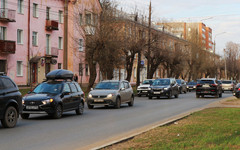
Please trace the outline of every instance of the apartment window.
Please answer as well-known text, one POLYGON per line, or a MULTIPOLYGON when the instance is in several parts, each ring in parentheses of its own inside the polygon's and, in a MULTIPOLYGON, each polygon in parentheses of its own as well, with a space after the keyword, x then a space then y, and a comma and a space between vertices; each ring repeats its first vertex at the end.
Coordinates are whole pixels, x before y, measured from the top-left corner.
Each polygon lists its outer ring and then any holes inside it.
POLYGON ((85 75, 88 76, 89 75, 89 71, 88 64, 85 64, 85 75))
POLYGON ((23 76, 23 72, 22 61, 17 61, 17 76, 23 76))
POLYGON ((18 0, 18 13, 23 14, 23 0, 18 0))
POLYGON ((86 24, 87 25, 91 25, 91 14, 85 14, 85 16, 86 22, 85 20, 86 24))
POLYGON ((81 62, 79 65, 79 76, 83 76, 83 64, 81 62))
POLYGON ((50 20, 50 7, 46 7, 46 20, 50 20))
POLYGON ((80 12, 79 17, 79 25, 83 25, 83 16, 80 12))
POLYGON ((61 37, 59 37, 59 38, 58 42, 59 40, 58 45, 58 49, 63 49, 63 38, 61 37))
POLYGON ((63 11, 59 10, 59 23, 63 23, 63 11))
POLYGON ((46 54, 49 55, 50 55, 50 34, 46 34, 46 54))
POLYGON ((62 69, 62 64, 60 63, 58 63, 58 69, 62 69))
POLYGON ((33 4, 33 17, 36 17, 37 19, 38 15, 38 4, 34 3, 33 4))
POLYGON ((23 44, 23 30, 19 29, 17 31, 17 44, 23 44))
POLYGON ((0 40, 6 40, 6 34, 7 28, 5 27, 0 27, 0 40))
POLYGON ((32 45, 34 46, 38 46, 38 32, 33 31, 32 36, 32 45))
POLYGON ((83 51, 83 39, 79 39, 79 51, 83 51))

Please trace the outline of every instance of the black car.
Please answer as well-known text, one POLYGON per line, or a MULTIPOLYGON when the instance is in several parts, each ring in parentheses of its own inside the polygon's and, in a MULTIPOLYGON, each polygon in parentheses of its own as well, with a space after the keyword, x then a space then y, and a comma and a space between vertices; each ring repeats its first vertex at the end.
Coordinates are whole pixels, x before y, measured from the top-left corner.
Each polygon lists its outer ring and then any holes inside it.
POLYGON ((160 98, 162 96, 168 97, 170 99, 174 94, 175 98, 178 98, 179 91, 178 90, 178 85, 175 79, 173 78, 165 78, 163 79, 157 79, 153 82, 152 86, 149 87, 149 93, 148 98, 151 99, 153 98, 151 97, 155 97, 160 98))
POLYGON ((177 84, 178 84, 179 92, 181 95, 184 91, 184 93, 187 93, 187 86, 185 81, 181 79, 176 79, 177 84))
POLYGON ((233 95, 238 98, 240 98, 240 84, 237 84, 234 89, 233 91, 233 95))
POLYGON ((187 84, 187 88, 190 93, 191 91, 196 89, 197 83, 195 82, 190 82, 187 84))
POLYGON ((22 97, 21 93, 20 93, 17 85, 8 77, 2 73, 0 73, 0 119, 3 127, 10 128, 14 127, 16 125, 19 115, 22 111, 22 97))
POLYGON ((34 90, 23 97, 23 112, 20 116, 24 119, 28 119, 30 114, 39 114, 46 113, 52 116, 57 119, 61 117, 63 112, 76 110, 76 114, 80 115, 83 114, 84 106, 84 94, 78 83, 77 83, 72 80, 73 78, 73 74, 71 71, 59 69, 60 70, 55 70, 47 74, 47 80, 37 86, 34 90))
POLYGON ((222 90, 221 86, 217 81, 216 79, 208 78, 204 79, 201 79, 198 83, 196 89, 196 97, 199 98, 200 96, 204 97, 205 95, 209 95, 214 96, 218 98, 218 97, 222 97, 222 90))

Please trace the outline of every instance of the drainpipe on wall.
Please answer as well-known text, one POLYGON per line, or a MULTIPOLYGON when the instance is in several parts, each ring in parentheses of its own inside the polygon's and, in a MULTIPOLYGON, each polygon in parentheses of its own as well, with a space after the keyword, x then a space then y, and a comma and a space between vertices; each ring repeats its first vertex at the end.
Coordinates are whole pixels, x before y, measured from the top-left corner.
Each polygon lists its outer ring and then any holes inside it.
POLYGON ((31 81, 31 72, 30 57, 30 11, 31 13, 30 8, 31 10, 30 6, 31 2, 30 1, 32 0, 28 0, 28 40, 27 45, 28 43, 27 48, 28 52, 27 57, 27 75, 28 83, 26 84, 30 85, 31 84, 32 86, 31 81))
POLYGON ((64 44, 63 59, 63 69, 68 69, 68 0, 65 0, 64 5, 64 44))

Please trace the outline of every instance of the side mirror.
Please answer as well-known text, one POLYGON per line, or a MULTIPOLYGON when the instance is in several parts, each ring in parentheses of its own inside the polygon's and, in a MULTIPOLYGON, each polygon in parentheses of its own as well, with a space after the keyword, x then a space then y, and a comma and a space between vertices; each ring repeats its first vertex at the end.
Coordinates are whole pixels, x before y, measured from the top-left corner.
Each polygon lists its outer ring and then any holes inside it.
POLYGON ((92 91, 94 89, 92 88, 89 90, 92 91))
POLYGON ((124 91, 125 89, 126 88, 121 88, 120 91, 124 91))

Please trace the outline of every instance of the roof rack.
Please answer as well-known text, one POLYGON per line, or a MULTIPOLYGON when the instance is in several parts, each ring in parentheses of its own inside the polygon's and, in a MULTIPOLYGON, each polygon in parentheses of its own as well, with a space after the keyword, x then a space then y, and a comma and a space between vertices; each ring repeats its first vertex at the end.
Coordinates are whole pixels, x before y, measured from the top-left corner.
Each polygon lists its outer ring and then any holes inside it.
POLYGON ((2 76, 3 76, 7 75, 3 72, 0 72, 1 77, 2 76))
POLYGON ((71 80, 72 82, 73 78, 73 72, 68 70, 61 69, 57 69, 57 70, 52 71, 47 74, 46 77, 46 81, 51 80, 63 79, 64 80, 71 80))

